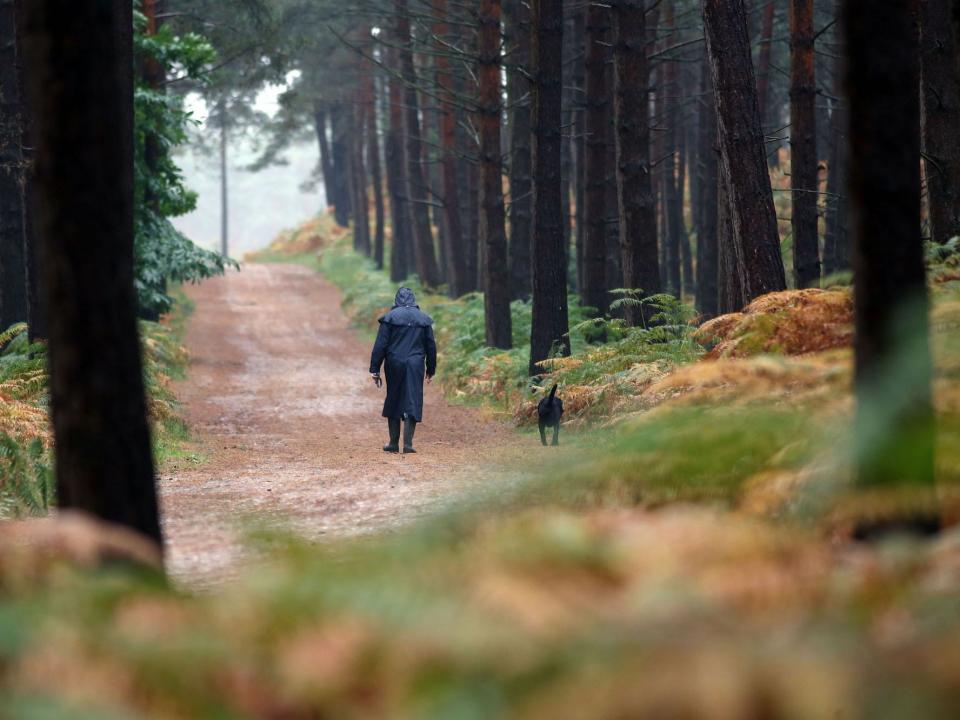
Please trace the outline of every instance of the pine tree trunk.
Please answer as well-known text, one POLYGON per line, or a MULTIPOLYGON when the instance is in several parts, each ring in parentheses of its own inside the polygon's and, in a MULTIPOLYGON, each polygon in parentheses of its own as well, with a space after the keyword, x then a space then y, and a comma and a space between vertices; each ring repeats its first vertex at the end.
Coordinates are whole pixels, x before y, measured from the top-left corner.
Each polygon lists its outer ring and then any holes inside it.
POLYGON ((372 252, 369 222, 369 202, 367 188, 367 177, 364 159, 364 142, 365 132, 364 121, 365 111, 362 97, 358 97, 352 109, 352 114, 354 119, 353 126, 349 135, 349 141, 351 153, 351 176, 353 191, 353 200, 351 204, 354 209, 354 222, 355 244, 359 252, 369 257, 372 252))
POLYGON ((680 263, 682 274, 682 296, 693 297, 695 293, 695 281, 693 273, 693 262, 690 238, 686 223, 684 208, 685 208, 686 180, 688 151, 685 128, 682 124, 679 129, 677 153, 678 157, 677 174, 675 217, 674 224, 677 228, 679 233, 679 241, 680 263))
POLYGON ((914 0, 889 0, 881 4, 867 0, 845 0, 843 17, 847 56, 846 90, 850 101, 850 190, 854 221, 853 256, 855 282, 855 380, 857 400, 857 426, 863 453, 859 458, 858 479, 862 486, 875 487, 908 484, 931 487, 934 480, 934 423, 931 399, 931 361, 928 342, 928 296, 922 239, 917 225, 922 205, 918 161, 920 154, 919 52, 914 0), (881 436, 876 433, 878 419, 888 419, 881 436))
MULTIPOLYGON (((390 277, 392 282, 397 283, 404 281, 410 273, 410 254, 411 246, 409 205, 406 192, 403 114, 403 94, 402 81, 392 77, 389 81, 389 117, 390 121, 385 148, 385 160, 388 191, 390 198, 392 231, 390 263, 390 277)), ((395 61, 396 50, 392 54, 395 61)))
POLYGON ((502 67, 500 43, 501 9, 499 0, 481 0, 478 15, 478 57, 479 107, 477 115, 480 139, 481 204, 480 241, 484 254, 484 295, 486 342, 488 346, 504 349, 512 347, 509 270, 503 194, 501 146, 501 104, 500 79, 502 67))
POLYGON ((0 3, 0 333, 13 324, 28 321, 28 274, 24 228, 24 193, 21 181, 23 173, 21 97, 18 68, 15 7, 12 2, 0 3))
POLYGON ((532 105, 533 139, 534 224, 532 250, 532 319, 530 364, 529 371, 532 376, 542 374, 541 362, 556 352, 568 356, 570 351, 566 273, 562 220, 561 153, 562 132, 561 127, 563 5, 561 0, 531 0, 531 56, 533 83, 532 105))
POLYGON ((700 165, 702 174, 700 200, 695 209, 699 216, 697 279, 697 309, 703 320, 715 317, 719 311, 718 282, 719 244, 718 221, 718 201, 719 161, 717 142, 717 124, 714 93, 709 68, 705 57, 700 85, 702 101, 700 108, 700 165))
POLYGON ((405 85, 405 120, 407 175, 408 193, 413 230, 413 254, 420 282, 427 288, 439 287, 439 272, 434 247, 434 241, 429 213, 427 188, 422 165, 422 147, 416 72, 413 59, 410 17, 407 0, 395 0, 396 12, 396 32, 400 43, 399 52, 400 65, 405 85))
POLYGON ((23 228, 24 255, 26 266, 26 274, 28 310, 29 338, 31 342, 48 337, 48 331, 41 290, 40 238, 36 231, 36 176, 34 162, 33 126, 35 122, 30 104, 27 100, 26 81, 24 74, 23 25, 24 12, 23 5, 29 0, 15 0, 18 85, 20 89, 21 149, 23 168, 22 176, 24 213, 23 228))
POLYGON ((380 155, 380 143, 378 125, 378 109, 376 80, 372 72, 368 72, 365 81, 365 104, 367 139, 367 157, 373 188, 375 212, 375 232, 373 242, 373 256, 377 269, 382 269, 384 265, 385 223, 385 208, 383 192, 383 182, 380 155))
POLYGON ((220 252, 226 258, 229 253, 229 192, 228 177, 229 173, 228 158, 228 122, 226 104, 221 101, 218 113, 220 125, 219 129, 220 153, 220 199, 221 221, 220 229, 221 233, 220 244, 220 252))
POLYGON ((333 191, 336 222, 342 227, 348 227, 352 213, 350 184, 351 180, 348 135, 350 130, 347 118, 347 111, 342 102, 335 102, 331 109, 331 152, 333 171, 333 191))
MULTIPOLYGON (((851 253, 849 232, 848 191, 848 178, 849 150, 847 102, 844 89, 843 53, 838 51, 834 64, 834 104, 831 116, 831 138, 827 185, 827 207, 825 221, 824 256, 824 274, 828 276, 834 273, 851 270, 851 253)), ((836 17, 840 16, 842 0, 836 0, 836 17)))
POLYGON ((731 206, 728 189, 730 180, 724 175, 725 170, 721 162, 719 169, 718 182, 718 293, 719 314, 726 314, 741 311, 747 303, 744 292, 735 245, 731 206))
MULTIPOLYGON (((571 81, 573 88, 573 129, 575 214, 574 218, 575 234, 574 242, 576 289, 579 294, 582 290, 583 276, 583 253, 585 230, 585 205, 586 123, 585 100, 585 70, 583 62, 574 62, 571 74, 571 81)), ((583 8, 572 9, 573 17, 572 28, 573 36, 571 40, 573 46, 579 49, 583 47, 585 39, 585 12, 583 8)))
MULTIPOLYGON (((646 46, 647 36, 645 0, 619 0, 614 6, 615 33, 614 46, 615 89, 614 96, 614 113, 616 132, 616 165, 618 194, 619 234, 623 273, 623 288, 642 290, 644 297, 661 293, 661 281, 659 269, 654 196, 651 175, 650 148, 649 68, 646 46)), ((643 319, 639 308, 628 305, 626 315, 629 324, 639 325, 643 319)))
POLYGON ((818 192, 819 188, 816 123, 816 105, 817 89, 815 77, 813 0, 790 0, 791 56, 791 130, 790 134, 791 154, 792 226, 794 246, 794 279, 796 288, 819 287, 821 275, 818 228, 818 192))
POLYGON ((768 293, 786 289, 785 274, 781 255, 776 217, 767 165, 743 0, 702 0, 705 32, 716 96, 723 175, 729 182, 728 188, 737 270, 746 302, 768 293))
POLYGON ((921 37, 921 71, 922 137, 931 233, 934 242, 941 244, 960 234, 960 75, 957 71, 958 42, 950 22, 949 0, 919 0, 921 37))
MULTIPOLYGON (((452 297, 461 297, 470 285, 466 277, 467 272, 466 251, 461 216, 461 204, 456 143, 457 123, 455 107, 450 103, 440 103, 440 141, 443 151, 441 166, 445 225, 448 242, 446 257, 448 285, 452 297)), ((453 98, 455 91, 449 58, 442 53, 435 58, 437 85, 441 93, 453 98)), ((434 26, 434 33, 437 37, 447 39, 450 34, 450 27, 447 21, 447 0, 436 0, 434 6, 438 19, 434 26)))
POLYGON ((527 75, 530 65, 530 29, 529 6, 522 0, 505 0, 503 8, 507 47, 512 48, 507 71, 507 89, 510 112, 510 248, 511 298, 527 300, 530 295, 530 272, 531 219, 532 209, 530 85, 527 75))
MULTIPOLYGON (((663 65, 662 108, 661 114, 664 127, 664 156, 662 182, 665 219, 664 277, 666 281, 667 291, 679 298, 682 293, 680 255, 680 237, 682 230, 682 209, 678 195, 677 180, 678 151, 677 142, 677 98, 680 92, 677 63, 671 59, 660 58, 663 65)), ((675 8, 673 2, 667 2, 665 8, 664 29, 668 36, 674 32, 675 20, 675 8)))
POLYGON ((318 141, 324 185, 325 198, 327 207, 336 207, 336 184, 332 156, 327 133, 327 113, 325 108, 319 101, 314 103, 314 117, 315 129, 318 141))
POLYGON ((772 40, 777 0, 769 0, 764 9, 760 41, 760 51, 758 59, 757 84, 758 104, 760 109, 761 123, 765 128, 769 115, 769 93, 772 50, 772 40))
POLYGON ((38 231, 42 240, 45 304, 49 311, 49 357, 51 410, 55 440, 58 501, 62 508, 76 508, 142 533, 162 545, 136 317, 136 298, 133 281, 133 83, 132 4, 124 0, 92 0, 65 11, 56 0, 31 0, 24 4, 24 52, 37 144, 38 231))
POLYGON ((610 36, 610 9, 606 6, 594 3, 587 7, 585 26, 585 67, 586 146, 585 169, 585 208, 584 212, 585 234, 583 245, 583 274, 580 296, 584 305, 597 309, 601 316, 605 314, 609 306, 608 288, 606 282, 607 228, 606 188, 608 168, 608 141, 607 134, 611 112, 606 68, 609 58, 610 36))

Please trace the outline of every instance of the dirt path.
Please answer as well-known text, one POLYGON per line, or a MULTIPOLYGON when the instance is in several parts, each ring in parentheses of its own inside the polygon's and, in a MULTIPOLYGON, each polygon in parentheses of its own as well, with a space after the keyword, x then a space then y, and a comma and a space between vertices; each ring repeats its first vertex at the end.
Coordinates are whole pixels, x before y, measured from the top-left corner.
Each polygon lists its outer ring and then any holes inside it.
POLYGON ((192 359, 188 378, 175 387, 203 462, 175 461, 164 469, 161 486, 170 573, 179 580, 202 585, 228 575, 240 557, 239 526, 250 519, 288 522, 312 538, 365 532, 410 520, 463 488, 464 477, 479 476, 487 450, 515 446, 518 438, 509 428, 482 419, 478 411, 448 405, 437 387, 427 388, 424 423, 417 429, 417 455, 391 456, 381 451, 387 432, 380 414, 384 395, 368 380, 369 347, 348 326, 337 290, 314 272, 295 265, 253 265, 188 290, 196 305, 185 340, 192 359))

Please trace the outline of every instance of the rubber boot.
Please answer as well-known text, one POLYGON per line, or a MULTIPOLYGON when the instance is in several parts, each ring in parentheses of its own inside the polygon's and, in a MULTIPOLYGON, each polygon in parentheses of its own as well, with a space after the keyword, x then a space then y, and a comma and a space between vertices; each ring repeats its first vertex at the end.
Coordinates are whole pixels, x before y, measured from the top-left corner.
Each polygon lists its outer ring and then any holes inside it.
POLYGON ((417 452, 413 447, 413 440, 417 421, 411 418, 407 418, 404 422, 404 445, 403 454, 413 454, 417 452))
POLYGON ((401 425, 401 420, 398 418, 388 418, 389 443, 383 447, 383 451, 391 453, 399 453, 399 445, 401 425))

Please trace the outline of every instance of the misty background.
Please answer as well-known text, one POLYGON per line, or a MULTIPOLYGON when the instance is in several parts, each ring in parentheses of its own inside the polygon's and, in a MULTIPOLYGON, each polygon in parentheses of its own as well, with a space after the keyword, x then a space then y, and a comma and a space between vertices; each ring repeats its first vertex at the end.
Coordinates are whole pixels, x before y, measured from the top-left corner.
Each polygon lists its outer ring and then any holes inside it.
MULTIPOLYGON (((293 227, 325 208, 326 202, 322 179, 315 177, 319 159, 319 151, 315 139, 297 142, 281 155, 287 164, 270 166, 255 173, 245 169, 258 158, 256 142, 249 134, 231 136, 228 147, 229 229, 229 255, 240 261, 245 254, 266 247, 282 230, 293 227)), ((188 187, 198 193, 197 208, 191 214, 172 219, 174 226, 202 248, 219 250, 221 217, 220 185, 219 130, 206 126, 207 108, 199 95, 189 95, 186 105, 199 125, 191 135, 191 142, 176 156, 188 187)), ((281 85, 269 86, 257 96, 255 109, 271 117, 277 112, 279 95, 287 88, 281 85)))

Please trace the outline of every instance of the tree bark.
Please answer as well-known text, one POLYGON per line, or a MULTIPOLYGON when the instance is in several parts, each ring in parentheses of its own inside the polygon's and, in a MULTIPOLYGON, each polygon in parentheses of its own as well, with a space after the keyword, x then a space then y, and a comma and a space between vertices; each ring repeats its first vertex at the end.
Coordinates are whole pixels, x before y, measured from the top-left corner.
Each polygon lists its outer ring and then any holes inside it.
POLYGON ((365 105, 367 137, 367 161, 369 166, 374 197, 375 215, 375 230, 373 242, 373 256, 377 269, 382 269, 384 265, 385 225, 385 208, 383 192, 383 182, 380 155, 380 144, 378 124, 378 109, 376 80, 372 72, 368 71, 365 80, 365 105))
POLYGON ((407 0, 395 0, 396 13, 396 32, 399 42, 398 50, 401 70, 405 85, 405 116, 407 179, 414 243, 413 254, 420 282, 427 288, 439 287, 440 282, 428 205, 428 193, 422 165, 422 148, 417 87, 417 77, 413 56, 409 9, 407 0))
MULTIPOLYGON (((650 156, 650 116, 649 95, 650 75, 646 49, 647 37, 645 0, 619 0, 614 5, 615 32, 614 45, 615 88, 614 95, 614 113, 616 132, 616 166, 618 195, 619 233, 623 273, 623 288, 642 291, 644 297, 662 292, 658 255, 655 209, 656 204, 653 191, 650 156)), ((632 325, 638 325, 646 319, 637 307, 627 306, 626 319, 632 325)))
POLYGON ((323 173, 325 199, 327 207, 336 207, 336 183, 331 150, 327 133, 327 113, 324 105, 317 101, 314 105, 314 120, 320 155, 322 175, 323 173))
POLYGON ((747 303, 738 266, 735 246, 731 204, 728 189, 730 180, 723 175, 725 171, 721 164, 718 183, 718 301, 720 314, 739 312, 747 303))
POLYGON ((530 67, 530 29, 529 6, 522 0, 506 0, 503 7, 506 43, 511 50, 507 72, 507 91, 510 110, 510 163, 509 168, 510 190, 510 272, 511 298, 526 300, 530 295, 530 260, 532 203, 530 85, 527 75, 530 67))
POLYGON ((743 0, 701 0, 707 44, 716 96, 723 175, 729 182, 728 189, 737 269, 746 302, 768 293, 786 289, 785 274, 780 249, 776 216, 765 156, 764 142, 746 24, 743 0))
POLYGON ((760 111, 761 123, 765 128, 769 115, 769 93, 772 52, 772 40, 776 10, 776 0, 769 0, 764 9, 760 41, 760 51, 758 59, 757 85, 758 103, 760 111))
POLYGON ((585 207, 584 211, 585 233, 583 245, 583 276, 579 294, 584 305, 597 309, 602 317, 609 308, 609 298, 606 280, 607 226, 606 190, 608 169, 608 132, 610 112, 606 67, 609 57, 610 9, 606 6, 592 2, 587 8, 585 26, 585 174, 585 207))
MULTIPOLYGON (((824 256, 824 274, 828 276, 834 273, 851 270, 851 252, 849 232, 848 168, 849 160, 848 116, 844 85, 843 53, 838 51, 834 64, 834 104, 831 115, 831 138, 827 185, 827 207, 825 221, 824 256)), ((836 16, 840 17, 842 0, 836 0, 836 16)))
POLYGON ((398 79, 392 77, 389 81, 389 115, 390 121, 385 150, 385 160, 388 190, 390 197, 392 228, 390 267, 390 277, 392 282, 397 283, 404 281, 409 274, 411 245, 409 205, 406 192, 404 145, 402 82, 398 79))
MULTIPOLYGON (((574 104, 573 117, 573 129, 575 200, 575 212, 574 221, 575 231, 574 248, 576 272, 576 288, 578 293, 582 291, 583 277, 583 252, 585 229, 585 199, 586 195, 585 184, 586 144, 585 77, 584 63, 574 62, 572 72, 573 100, 574 104)), ((574 47, 582 48, 585 36, 585 11, 581 8, 573 9, 572 40, 574 47)))
POLYGON ((31 0, 24 4, 24 49, 30 101, 36 123, 37 154, 38 231, 42 240, 45 304, 49 311, 49 355, 51 410, 55 440, 58 501, 61 507, 84 510, 102 519, 134 529, 162 545, 136 319, 136 298, 133 282, 133 89, 132 4, 123 0, 92 0, 65 11, 56 0, 31 0))
POLYGON ((951 23, 949 0, 919 0, 921 37, 920 47, 922 118, 922 140, 932 241, 941 244, 960 234, 960 75, 957 71, 958 44, 951 23))
POLYGON ((0 3, 0 333, 13 324, 27 321, 29 316, 28 299, 28 274, 24 228, 25 212, 22 179, 23 173, 21 96, 18 67, 15 5, 11 2, 0 3))
POLYGON ((502 67, 500 41, 501 11, 500 0, 481 0, 478 15, 479 52, 478 56, 479 108, 477 112, 480 138, 480 169, 481 175, 480 198, 481 209, 480 226, 480 240, 484 255, 484 295, 486 342, 488 346, 509 350, 512 345, 509 272, 507 262, 508 257, 503 194, 501 146, 501 103, 500 80, 502 67))
POLYGON ((819 188, 816 121, 816 105, 817 89, 815 77, 813 0, 790 0, 791 56, 791 130, 790 134, 791 154, 791 177, 794 278, 796 288, 819 287, 821 274, 818 227, 818 194, 819 188))
MULTIPOLYGON (((680 91, 677 79, 678 73, 677 63, 671 59, 661 58, 663 73, 661 115, 664 126, 664 145, 662 173, 662 187, 665 223, 664 240, 664 276, 667 291, 680 298, 682 294, 681 279, 680 237, 682 230, 682 209, 681 200, 678 196, 677 170, 678 160, 677 131, 677 97, 680 91)), ((669 38, 674 33, 675 19, 675 9, 673 1, 665 4, 664 29, 669 38)))
POLYGON ((566 269, 562 264, 565 256, 562 221, 561 152, 562 133, 561 124, 563 5, 561 0, 531 0, 531 47, 533 84, 532 105, 533 133, 532 151, 533 161, 534 223, 532 250, 532 317, 530 362, 529 371, 532 376, 542 373, 541 362, 557 352, 569 356, 570 348, 567 297, 566 269))
POLYGON ((918 161, 920 154, 919 53, 914 0, 889 0, 881 4, 865 0, 844 0, 843 16, 847 58, 846 90, 850 101, 850 187, 854 221, 853 256, 855 283, 855 381, 857 400, 857 429, 861 451, 857 472, 860 485, 872 487, 908 484, 932 487, 934 476, 934 424, 931 397, 931 361, 928 342, 928 296, 922 239, 917 225, 922 203, 918 161), (881 436, 874 431, 881 416, 889 420, 881 436))
POLYGON ((351 170, 350 174, 353 193, 351 205, 354 209, 354 221, 355 247, 361 253, 369 257, 372 251, 370 234, 369 215, 369 202, 367 190, 367 177, 364 159, 364 151, 363 147, 365 134, 364 120, 365 112, 362 94, 358 93, 357 99, 352 108, 353 123, 349 135, 349 144, 351 164, 351 170))
POLYGON ((220 158, 220 208, 221 212, 220 239, 220 251, 222 256, 227 257, 229 252, 229 195, 228 176, 229 172, 228 161, 228 116, 225 102, 221 101, 219 106, 218 113, 220 125, 219 130, 220 158))
POLYGON ((706 320, 715 317, 719 311, 718 284, 719 241, 718 230, 719 211, 718 202, 719 163, 717 143, 717 124, 714 93, 709 68, 704 58, 704 66, 701 74, 700 141, 701 190, 699 203, 695 209, 700 215, 697 248, 698 252, 697 273, 697 309, 702 319, 706 320))
POLYGON ((36 231, 36 177, 34 159, 33 127, 35 122, 27 96, 27 87, 24 72, 23 4, 28 0, 15 0, 18 85, 20 89, 20 98, 22 174, 24 214, 23 227, 24 254, 26 265, 26 274, 28 309, 29 338, 31 342, 48 337, 47 325, 41 290, 40 239, 36 231))
POLYGON ((348 227, 352 215, 351 198, 351 184, 349 138, 350 129, 347 120, 347 110, 342 102, 338 101, 331 107, 331 154, 333 167, 335 220, 342 227, 348 227))
MULTIPOLYGON (((448 249, 446 254, 447 278, 451 296, 459 297, 465 293, 470 285, 466 279, 467 269, 463 229, 461 218, 461 206, 456 141, 456 110, 451 102, 440 104, 440 138, 443 151, 441 168, 442 174, 444 213, 448 243, 448 249)), ((454 80, 449 59, 443 52, 435 58, 437 85, 441 92, 452 99, 455 95, 454 80)), ((450 27, 447 21, 447 0, 435 0, 434 9, 438 19, 434 26, 434 34, 441 39, 450 36, 450 27)))

